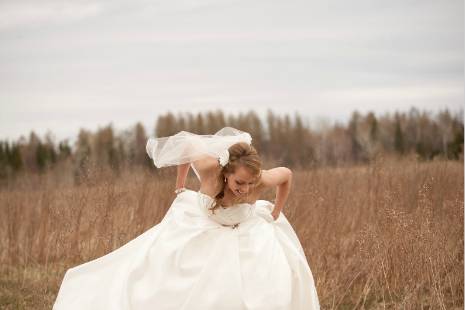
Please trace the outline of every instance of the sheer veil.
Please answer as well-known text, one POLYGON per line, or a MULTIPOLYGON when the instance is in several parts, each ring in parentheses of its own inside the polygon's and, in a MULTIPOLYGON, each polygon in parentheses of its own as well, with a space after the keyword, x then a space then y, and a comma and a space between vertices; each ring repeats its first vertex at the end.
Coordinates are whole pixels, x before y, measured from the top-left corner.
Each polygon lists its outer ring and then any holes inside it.
POLYGON ((205 156, 210 156, 218 159, 221 152, 238 142, 244 142, 251 144, 252 139, 250 134, 246 132, 230 127, 225 127, 214 134, 206 135, 200 135, 185 131, 181 131, 174 135, 166 137, 154 138, 149 138, 146 145, 146 149, 147 153, 152 160, 155 166, 159 168, 169 166, 178 165, 186 163, 190 163, 205 156))

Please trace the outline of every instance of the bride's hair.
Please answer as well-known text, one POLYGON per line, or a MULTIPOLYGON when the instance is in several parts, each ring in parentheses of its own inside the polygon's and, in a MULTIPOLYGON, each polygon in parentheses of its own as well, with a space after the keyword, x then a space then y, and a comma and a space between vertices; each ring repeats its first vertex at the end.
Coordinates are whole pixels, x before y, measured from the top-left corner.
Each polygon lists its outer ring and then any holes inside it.
MULTIPOLYGON (((261 160, 255 148, 251 145, 245 142, 238 142, 229 147, 229 160, 227 164, 222 168, 219 174, 217 183, 219 187, 219 193, 214 197, 215 201, 213 205, 210 209, 212 212, 220 206, 223 199, 226 186, 226 174, 230 174, 234 173, 237 168, 242 167, 246 168, 258 181, 261 173, 261 160)), ((256 183, 255 186, 259 184, 256 183)))

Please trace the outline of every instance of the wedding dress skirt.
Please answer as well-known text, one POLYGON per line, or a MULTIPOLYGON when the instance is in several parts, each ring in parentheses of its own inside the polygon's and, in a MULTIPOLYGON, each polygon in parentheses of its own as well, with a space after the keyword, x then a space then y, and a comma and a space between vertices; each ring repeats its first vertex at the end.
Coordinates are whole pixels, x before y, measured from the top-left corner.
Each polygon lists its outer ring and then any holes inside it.
POLYGON ((207 310, 272 309, 306 310, 319 309, 319 302, 312 274, 298 237, 282 212, 277 220, 273 222, 270 212, 272 205, 269 201, 259 200, 252 204, 241 204, 226 208, 220 207, 212 214, 208 208, 214 199, 200 192, 186 190, 176 197, 162 221, 126 244, 104 256, 67 270, 54 305, 53 310, 169 310, 207 310))

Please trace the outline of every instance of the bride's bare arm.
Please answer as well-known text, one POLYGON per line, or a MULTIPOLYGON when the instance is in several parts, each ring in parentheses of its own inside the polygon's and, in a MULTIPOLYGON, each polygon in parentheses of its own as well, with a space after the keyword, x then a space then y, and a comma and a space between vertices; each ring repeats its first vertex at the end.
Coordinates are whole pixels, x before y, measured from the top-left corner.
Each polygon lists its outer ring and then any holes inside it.
POLYGON ((194 161, 193 164, 195 168, 199 173, 202 180, 208 178, 212 176, 212 171, 213 171, 218 168, 219 164, 217 159, 209 156, 206 156, 201 159, 194 161))
POLYGON ((189 171, 190 165, 190 163, 186 163, 177 166, 177 171, 176 186, 176 190, 180 189, 185 187, 185 184, 187 176, 189 171))
POLYGON ((194 167, 200 172, 210 171, 212 169, 218 166, 218 160, 214 158, 209 156, 206 156, 202 158, 193 162, 194 167))
POLYGON ((276 193, 275 206, 272 212, 272 215, 276 220, 279 215, 284 205, 287 200, 290 190, 292 181, 292 172, 289 168, 283 167, 279 167, 268 170, 263 170, 261 180, 263 186, 268 187, 272 187, 276 186, 276 193))
MULTIPOLYGON (((202 180, 207 179, 207 175, 210 174, 211 170, 217 166, 218 164, 216 159, 210 157, 206 157, 199 160, 192 162, 195 168, 199 173, 202 180)), ((186 163, 177 166, 176 190, 184 188, 189 171, 191 163, 186 163)))
MULTIPOLYGON (((184 188, 187 177, 191 164, 192 164, 195 170, 199 173, 202 180, 204 179, 203 175, 205 170, 209 169, 211 167, 216 163, 217 165, 217 160, 209 156, 205 156, 201 158, 194 161, 178 165, 177 167, 176 190, 184 188)), ((195 154, 197 149, 196 140, 188 139, 190 140, 184 141, 184 148, 182 151, 182 157, 188 158, 191 157, 191 154, 195 154)))

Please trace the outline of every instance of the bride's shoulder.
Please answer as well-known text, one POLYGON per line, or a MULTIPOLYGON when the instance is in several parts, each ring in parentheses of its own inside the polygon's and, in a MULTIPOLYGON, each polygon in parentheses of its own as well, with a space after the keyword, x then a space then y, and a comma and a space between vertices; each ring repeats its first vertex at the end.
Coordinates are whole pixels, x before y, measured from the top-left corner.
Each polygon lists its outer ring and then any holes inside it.
POLYGON ((218 171, 219 173, 220 169, 219 163, 217 159, 209 156, 205 156, 197 160, 192 163, 195 169, 199 172, 201 176, 204 175, 215 175, 212 172, 218 171))
POLYGON ((288 181, 291 180, 292 176, 292 170, 286 167, 277 167, 270 169, 261 171, 260 184, 264 187, 273 187, 288 181))

